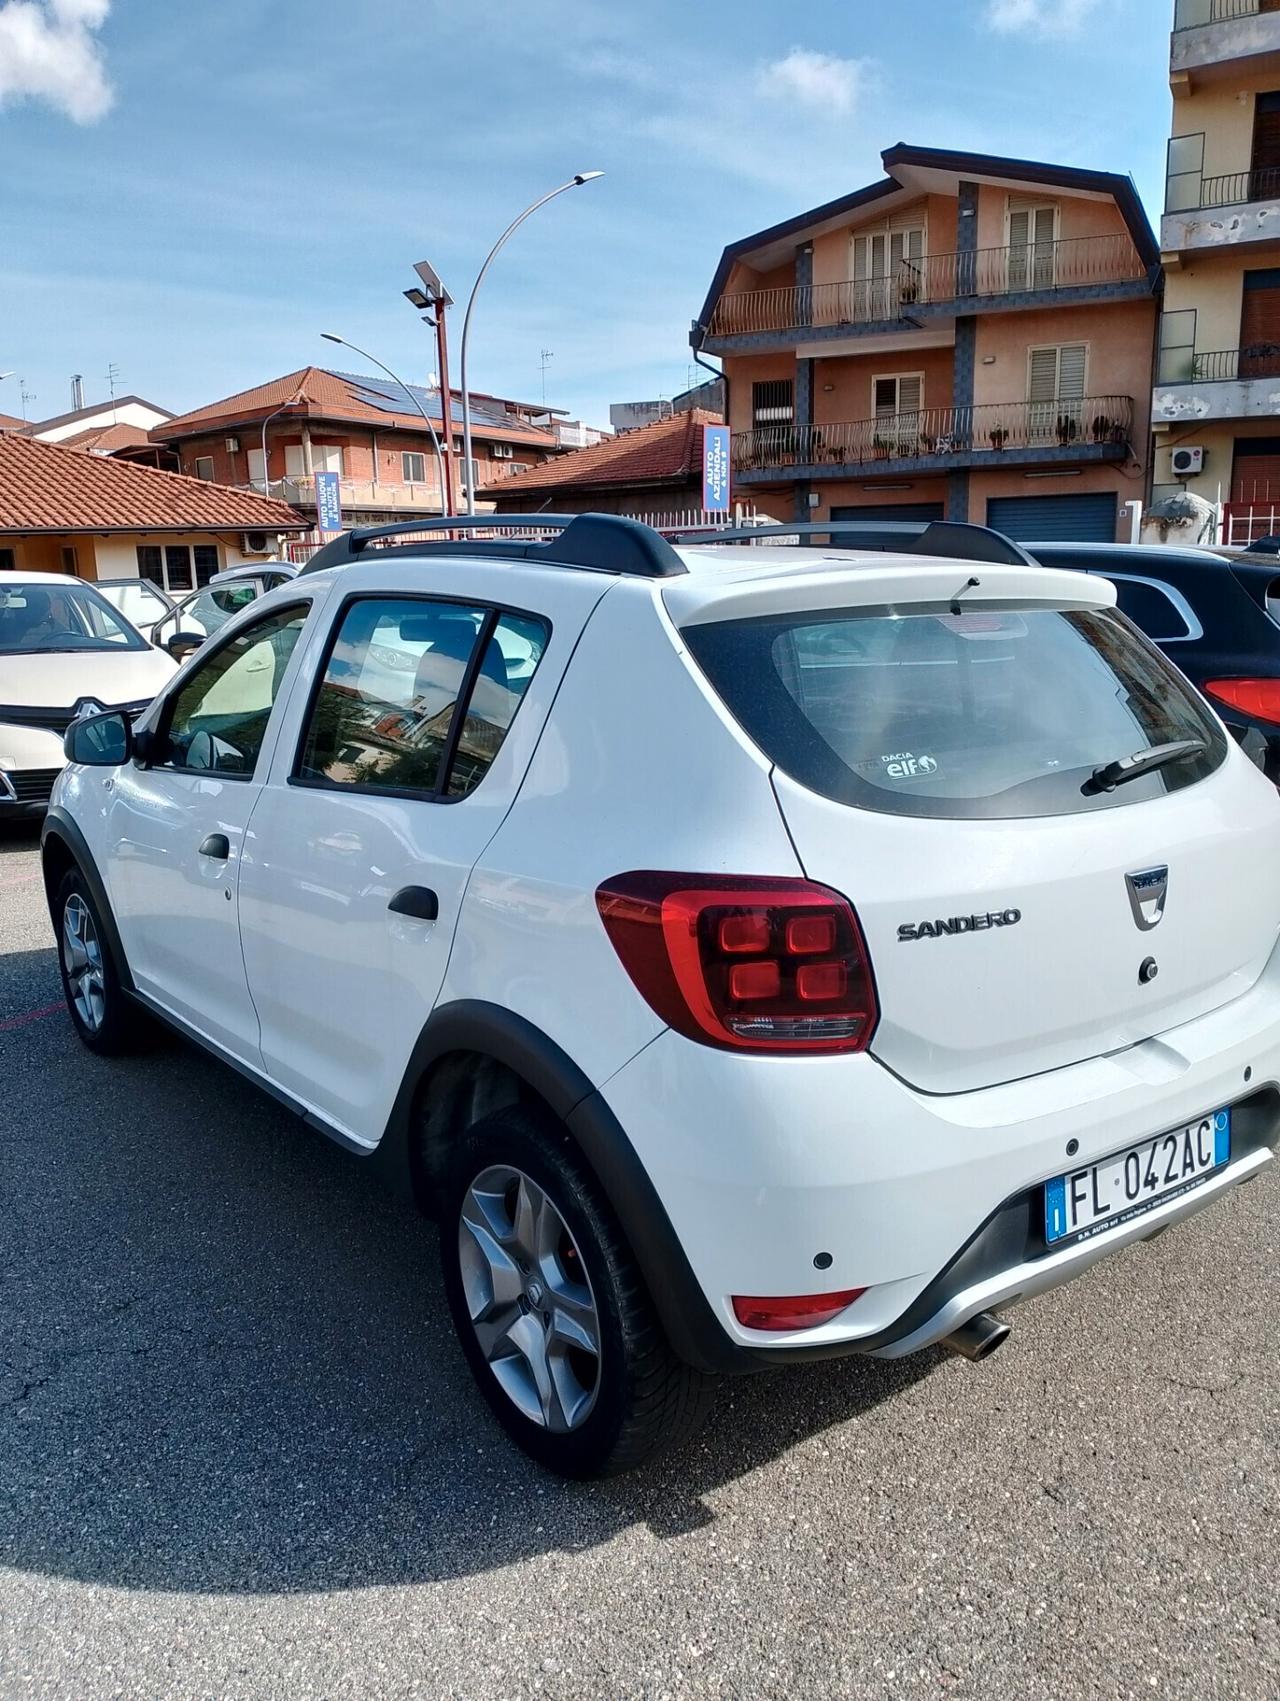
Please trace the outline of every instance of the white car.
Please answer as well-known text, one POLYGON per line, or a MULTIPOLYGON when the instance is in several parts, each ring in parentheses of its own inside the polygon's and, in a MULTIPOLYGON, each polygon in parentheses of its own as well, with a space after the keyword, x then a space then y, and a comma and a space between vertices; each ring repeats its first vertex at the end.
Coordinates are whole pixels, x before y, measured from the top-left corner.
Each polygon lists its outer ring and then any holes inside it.
POLYGON ((260 596, 297 576, 300 569, 292 563, 273 558, 257 563, 245 563, 214 575, 207 584, 166 609, 149 629, 152 644, 165 649, 176 660, 183 660, 239 611, 260 596))
POLYGON ((0 577, 0 821, 41 814, 46 807, 55 778, 64 765, 63 736, 71 721, 86 709, 120 708, 132 713, 142 710, 174 673, 174 661, 158 652, 90 585, 61 574, 5 574, 0 577))
POLYGON ((929 528, 912 555, 717 543, 677 549, 634 521, 588 516, 551 523, 552 540, 386 542, 378 530, 337 539, 295 580, 234 618, 181 672, 135 730, 123 715, 77 722, 43 837, 44 871, 69 1008, 84 1044, 106 1054, 131 1044, 149 1011, 227 1061, 346 1148, 400 1178, 437 1216, 446 1290, 465 1354, 497 1417, 530 1455, 573 1476, 623 1470, 693 1429, 719 1373, 852 1352, 899 1356, 936 1343, 981 1358, 1009 1333, 998 1313, 1202 1208, 1270 1164, 1280 1129, 1280 798, 1193 689, 1122 615, 1109 582, 1029 564, 1017 549, 973 528, 929 528))

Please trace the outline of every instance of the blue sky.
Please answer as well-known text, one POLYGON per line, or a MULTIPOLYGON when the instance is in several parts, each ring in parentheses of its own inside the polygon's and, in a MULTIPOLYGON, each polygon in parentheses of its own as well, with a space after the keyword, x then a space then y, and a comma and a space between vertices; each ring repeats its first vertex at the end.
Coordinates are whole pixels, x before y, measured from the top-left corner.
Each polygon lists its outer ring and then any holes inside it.
MULTIPOLYGON (((471 343, 472 387, 537 400, 540 351, 548 348, 547 401, 603 423, 611 401, 674 393, 689 381, 688 330, 724 243, 875 178, 881 148, 900 140, 1133 172, 1153 220, 1159 208, 1168 117, 1167 61, 1171 0, 648 0, 9 0, 0 0, 0 367, 26 379, 33 419, 69 408, 69 373, 83 372, 90 400, 105 394, 108 363, 120 368, 120 387, 181 411, 306 364, 359 365, 318 338, 333 329, 418 380, 435 365, 427 336, 401 295, 416 259, 430 258, 460 301, 496 233, 528 200, 581 169, 608 174, 537 213, 497 261, 476 307, 471 343)), ((0 383, 0 412, 21 413, 16 376, 0 383)))

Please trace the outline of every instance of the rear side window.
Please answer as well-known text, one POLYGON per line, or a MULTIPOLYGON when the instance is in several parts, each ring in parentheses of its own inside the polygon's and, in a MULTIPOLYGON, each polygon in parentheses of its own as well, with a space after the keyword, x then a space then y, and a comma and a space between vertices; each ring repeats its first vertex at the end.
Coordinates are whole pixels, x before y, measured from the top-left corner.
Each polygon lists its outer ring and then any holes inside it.
POLYGON ((461 604, 413 598, 365 598, 352 603, 344 614, 309 715, 295 778, 302 783, 430 798, 462 798, 478 785, 496 756, 545 647, 549 630, 542 621, 461 604))
POLYGON ((844 803, 886 812, 959 818, 1006 818, 1066 813, 1137 802, 1180 789, 1211 773, 1225 757, 1226 739, 1209 711, 1154 648, 1111 610, 1068 611, 989 604, 960 614, 941 607, 904 614, 883 610, 824 611, 689 627, 684 635, 696 659, 747 733, 782 770, 810 789, 844 803), (1106 793, 1081 791, 1096 769, 1159 744, 1199 739, 1206 749, 1106 793))
POLYGON ((1188 622, 1166 587, 1156 582, 1138 578, 1114 577, 1118 606, 1148 637, 1158 641, 1174 641, 1186 639, 1192 635, 1188 622))

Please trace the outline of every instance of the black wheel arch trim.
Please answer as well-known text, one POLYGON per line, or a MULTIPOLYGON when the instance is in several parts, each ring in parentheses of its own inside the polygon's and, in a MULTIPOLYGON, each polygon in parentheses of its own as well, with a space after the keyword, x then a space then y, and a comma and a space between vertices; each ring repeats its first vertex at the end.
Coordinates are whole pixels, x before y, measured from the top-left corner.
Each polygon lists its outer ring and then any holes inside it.
POLYGON ((663 1204, 632 1143, 603 1096, 569 1055, 534 1023, 504 1007, 479 1000, 459 1000, 438 1007, 425 1024, 412 1053, 386 1129, 370 1160, 396 1192, 422 1196, 414 1149, 414 1112, 419 1089, 435 1062, 453 1052, 474 1052, 503 1064, 540 1096, 567 1128, 623 1228, 675 1353, 704 1372, 759 1369, 752 1355, 742 1353, 718 1321, 699 1284, 663 1204))
POLYGON ((51 920, 57 933, 58 921, 54 911, 56 888, 49 879, 50 842, 60 842, 89 889, 122 988, 131 994, 135 990, 111 906, 93 855, 79 827, 61 807, 54 806, 47 811, 41 832, 42 873, 51 920))

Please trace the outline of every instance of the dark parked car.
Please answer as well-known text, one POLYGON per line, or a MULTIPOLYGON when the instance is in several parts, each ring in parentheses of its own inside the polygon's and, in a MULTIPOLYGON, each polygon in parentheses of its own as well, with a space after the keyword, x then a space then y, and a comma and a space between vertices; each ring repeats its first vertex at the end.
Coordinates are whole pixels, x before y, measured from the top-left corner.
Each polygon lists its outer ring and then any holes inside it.
POLYGON ((1209 550, 1142 545, 1030 542, 1022 547, 1046 566, 1079 570, 1111 579, 1116 584, 1119 606, 1211 700, 1225 722, 1241 740, 1247 733, 1262 734, 1267 742, 1266 773, 1280 784, 1280 562, 1260 555, 1255 559, 1229 557, 1209 550))
POLYGON ((1246 546, 1244 553, 1280 556, 1280 534, 1270 534, 1254 540, 1246 546))

